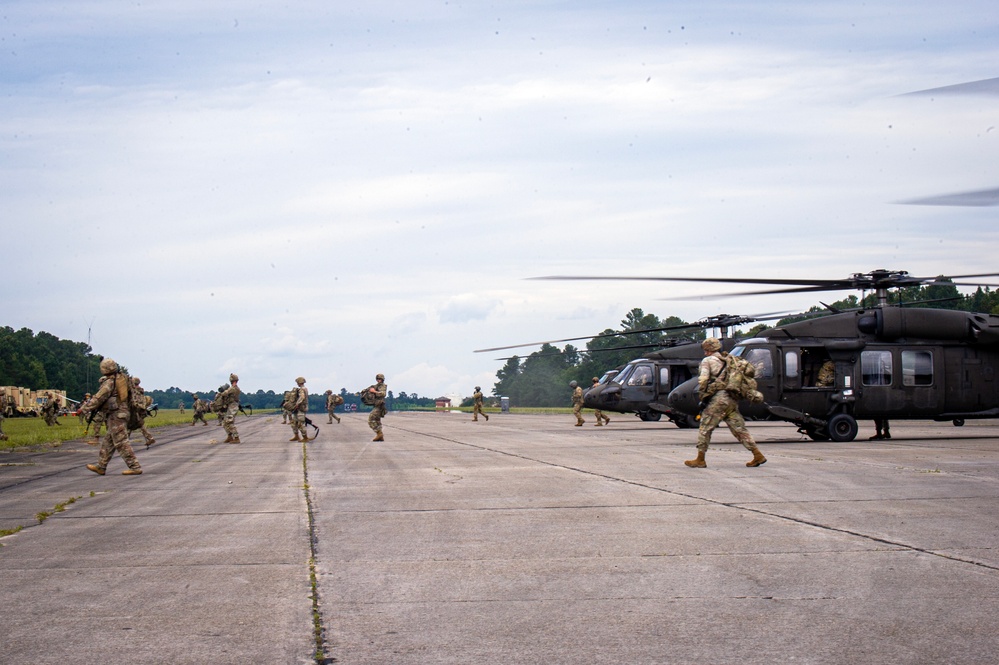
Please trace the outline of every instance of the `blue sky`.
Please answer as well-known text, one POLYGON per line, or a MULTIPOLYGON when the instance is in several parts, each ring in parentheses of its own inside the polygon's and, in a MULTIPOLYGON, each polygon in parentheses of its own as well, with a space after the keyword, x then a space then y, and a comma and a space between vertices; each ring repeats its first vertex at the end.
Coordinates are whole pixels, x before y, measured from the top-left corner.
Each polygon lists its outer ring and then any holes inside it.
POLYGON ((0 215, 6 233, 5 272, 19 284, 6 292, 3 323, 85 342, 128 366, 151 388, 216 386, 235 370, 245 390, 284 389, 303 374, 312 390, 361 389, 382 371, 391 389, 433 396, 491 386, 500 363, 472 349, 597 332, 617 325, 631 307, 692 320, 715 314, 801 309, 816 303, 811 295, 668 303, 661 298, 713 292, 706 284, 529 282, 523 278, 549 274, 602 274, 837 278, 882 267, 924 275, 996 272, 996 207, 913 206, 899 201, 999 186, 997 95, 917 95, 902 93, 999 76, 999 11, 992 3, 798 2, 182 2, 33 2, 6 2, 0 11, 0 215))

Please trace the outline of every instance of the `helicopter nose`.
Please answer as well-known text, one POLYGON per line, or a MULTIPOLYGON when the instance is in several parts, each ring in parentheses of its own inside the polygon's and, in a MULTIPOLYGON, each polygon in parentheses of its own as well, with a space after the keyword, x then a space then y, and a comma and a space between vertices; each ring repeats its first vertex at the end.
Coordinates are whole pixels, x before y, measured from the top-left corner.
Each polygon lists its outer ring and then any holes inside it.
POLYGON ((699 412, 699 403, 697 387, 698 387, 698 379, 694 378, 687 381, 679 385, 668 395, 667 402, 670 407, 675 410, 690 415, 697 415, 699 412))
POLYGON ((612 383, 596 385, 584 392, 584 407, 589 408, 600 408, 609 404, 617 395, 619 391, 619 387, 612 383))

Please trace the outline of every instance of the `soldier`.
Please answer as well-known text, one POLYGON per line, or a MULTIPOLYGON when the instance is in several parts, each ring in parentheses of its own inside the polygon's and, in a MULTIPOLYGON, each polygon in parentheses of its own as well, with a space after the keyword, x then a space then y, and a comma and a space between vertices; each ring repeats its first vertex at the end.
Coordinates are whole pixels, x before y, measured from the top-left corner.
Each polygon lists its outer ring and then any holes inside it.
POLYGON ((376 375, 376 384, 369 386, 366 390, 372 409, 368 418, 368 425, 376 434, 372 441, 384 441, 381 420, 387 413, 385 403, 385 399, 387 395, 387 387, 384 382, 385 376, 380 373, 376 375))
POLYGON ((577 419, 576 426, 582 426, 585 422, 581 415, 581 412, 583 404, 583 393, 581 387, 580 388, 574 379, 569 385, 573 390, 572 397, 573 413, 577 419))
POLYGON ((216 413, 216 425, 222 427, 226 408, 224 404, 220 399, 221 395, 229 388, 223 383, 218 389, 213 399, 209 404, 209 406, 212 412, 216 413))
POLYGON ((178 402, 178 407, 180 415, 184 415, 185 413, 185 406, 183 401, 178 402))
MULTIPOLYGON (((605 424, 609 423, 610 419, 599 409, 595 409, 594 414, 597 421, 595 426, 601 426, 605 424)), ((599 377, 592 377, 592 385, 595 386, 599 383, 599 377)))
POLYGON ((291 414, 290 420, 293 432, 293 437, 288 441, 299 441, 306 442, 310 440, 307 434, 306 421, 306 415, 308 411, 308 392, 305 386, 306 379, 300 376, 296 379, 297 387, 291 392, 293 396, 289 405, 289 410, 291 414))
POLYGON ((239 379, 237 375, 231 373, 229 377, 230 386, 219 395, 218 399, 221 404, 220 408, 225 410, 220 412, 223 416, 223 426, 227 434, 226 443, 238 444, 241 443, 238 432, 235 425, 235 418, 238 412, 240 404, 240 396, 241 392, 237 384, 239 379))
POLYGON ((97 464, 88 464, 86 468, 100 475, 105 475, 107 466, 116 450, 128 467, 122 475, 140 475, 142 470, 129 443, 127 426, 129 417, 128 394, 128 380, 125 374, 119 373, 117 363, 108 357, 100 362, 100 370, 107 380, 103 382, 97 393, 83 407, 86 412, 97 411, 104 413, 107 425, 107 433, 103 440, 99 453, 97 464))
POLYGON ((473 422, 478 421, 478 415, 481 414, 487 422, 489 419, 489 415, 483 412, 483 395, 480 386, 476 386, 473 395, 473 422))
POLYGON ((707 338, 701 344, 705 357, 700 363, 698 385, 701 403, 705 405, 701 414, 697 445, 698 453, 696 459, 684 461, 685 465, 695 468, 706 468, 705 454, 708 448, 713 430, 724 420, 735 438, 753 453, 753 459, 746 463, 746 467, 758 467, 767 461, 757 447, 738 409, 738 401, 725 390, 725 380, 720 378, 726 369, 726 361, 720 352, 721 344, 717 338, 707 338))
MULTIPOLYGON (((141 432, 145 440, 146 449, 156 442, 155 440, 145 425, 145 416, 148 411, 144 410, 137 417, 138 428, 141 432)), ((148 407, 151 403, 152 399, 144 395, 144 390, 140 386, 140 379, 137 377, 132 377, 133 390, 142 395, 144 404, 148 407)))
POLYGON ((884 418, 875 418, 874 421, 876 430, 876 434, 870 437, 869 440, 890 440, 891 438, 889 420, 884 418))
POLYGON ((50 391, 46 393, 46 402, 42 408, 42 415, 47 426, 57 425, 61 425, 58 420, 58 414, 60 406, 60 402, 58 396, 50 391))
POLYGON ((344 402, 343 398, 339 394, 334 394, 332 390, 326 390, 326 406, 329 418, 328 424, 332 424, 334 418, 338 424, 342 421, 334 412, 336 407, 344 402))
POLYGON ((283 396, 282 409, 283 419, 282 424, 288 424, 293 422, 293 414, 291 410, 291 405, 294 404, 296 391, 294 389, 285 392, 283 396))
POLYGON ((207 423, 203 415, 208 411, 208 406, 204 401, 200 399, 199 395, 195 393, 192 396, 193 400, 193 404, 192 406, 194 413, 192 420, 192 426, 194 426, 199 419, 205 427, 207 423))
POLYGON ((820 368, 817 376, 816 387, 833 387, 835 384, 835 363, 831 360, 826 360, 820 368))
POLYGON ((77 408, 76 413, 82 426, 87 427, 86 419, 83 412, 82 407, 91 397, 91 393, 85 393, 84 398, 77 408))

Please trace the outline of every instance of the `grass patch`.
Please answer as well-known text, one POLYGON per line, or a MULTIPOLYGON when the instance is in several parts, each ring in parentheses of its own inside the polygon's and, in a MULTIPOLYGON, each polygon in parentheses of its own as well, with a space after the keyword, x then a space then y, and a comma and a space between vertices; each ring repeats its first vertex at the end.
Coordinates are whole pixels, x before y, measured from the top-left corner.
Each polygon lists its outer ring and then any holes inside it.
MULTIPOLYGON (((47 426, 41 417, 13 418, 5 418, 2 423, 4 432, 10 438, 6 441, 0 441, 0 450, 34 446, 59 446, 62 442, 80 439, 84 437, 85 424, 81 424, 77 416, 66 416, 58 418, 59 426, 47 426)), ((191 423, 193 411, 182 415, 176 410, 160 409, 156 417, 147 417, 145 421, 146 427, 151 429, 164 426, 191 423)), ((107 428, 102 427, 102 437, 107 428)))

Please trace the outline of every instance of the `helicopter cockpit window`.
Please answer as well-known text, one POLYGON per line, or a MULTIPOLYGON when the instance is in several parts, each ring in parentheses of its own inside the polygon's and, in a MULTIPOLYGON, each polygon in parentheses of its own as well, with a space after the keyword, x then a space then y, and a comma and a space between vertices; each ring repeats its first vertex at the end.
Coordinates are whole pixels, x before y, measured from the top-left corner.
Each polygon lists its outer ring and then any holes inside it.
POLYGON ((759 379, 773 378, 773 362, 769 348, 749 348, 744 346, 740 346, 733 350, 734 355, 741 356, 756 367, 756 373, 755 377, 758 381, 759 379))
POLYGON ((653 377, 652 368, 647 365, 638 365, 627 381, 627 385, 632 386, 651 386, 653 383, 653 377))
POLYGON ((869 350, 861 352, 862 377, 863 385, 868 386, 886 386, 891 385, 893 366, 891 352, 887 350, 869 350))
POLYGON ((627 365, 624 369, 620 371, 617 375, 613 377, 614 381, 622 385, 624 385, 628 380, 631 374, 634 369, 634 365, 627 365))
POLYGON ((928 351, 901 351, 903 386, 927 386, 933 384, 933 375, 932 352, 928 351))

